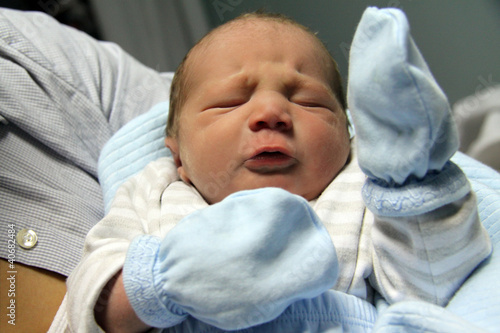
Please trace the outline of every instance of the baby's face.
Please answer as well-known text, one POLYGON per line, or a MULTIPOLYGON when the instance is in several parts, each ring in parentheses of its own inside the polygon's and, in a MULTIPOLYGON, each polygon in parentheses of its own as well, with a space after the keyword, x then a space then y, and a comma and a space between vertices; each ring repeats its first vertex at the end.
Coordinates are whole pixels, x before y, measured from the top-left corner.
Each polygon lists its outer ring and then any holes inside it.
POLYGON ((214 203, 237 191, 266 187, 280 187, 310 200, 316 198, 340 171, 348 158, 350 146, 345 115, 329 86, 324 52, 313 38, 296 27, 269 22, 253 21, 237 25, 217 33, 212 41, 192 54, 189 72, 189 93, 181 111, 179 133, 176 139, 166 138, 166 144, 173 151, 181 178, 193 184, 209 203, 214 203))

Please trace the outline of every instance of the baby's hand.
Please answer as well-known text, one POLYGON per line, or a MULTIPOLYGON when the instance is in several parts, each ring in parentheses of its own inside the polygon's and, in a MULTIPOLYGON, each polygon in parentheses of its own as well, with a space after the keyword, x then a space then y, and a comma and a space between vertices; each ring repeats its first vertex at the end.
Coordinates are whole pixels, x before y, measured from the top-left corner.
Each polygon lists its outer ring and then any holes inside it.
POLYGON ((399 9, 386 9, 368 8, 364 13, 356 32, 351 48, 349 71, 348 102, 355 126, 358 159, 359 165, 368 178, 363 188, 363 196, 366 206, 374 213, 381 216, 414 216, 428 212, 464 197, 470 190, 469 183, 460 168, 448 161, 458 148, 458 136, 447 99, 435 81, 418 49, 410 36, 408 23, 404 14, 399 9))
POLYGON ((141 319, 152 326, 165 327, 181 321, 189 314, 202 321, 226 330, 240 329, 260 324, 276 318, 294 301, 319 295, 334 285, 337 277, 337 259, 335 250, 328 233, 305 199, 275 187, 235 193, 222 201, 192 214, 185 218, 162 240, 148 236, 141 236, 131 244, 124 268, 124 285, 132 305, 141 319))
POLYGON ((365 12, 358 27, 351 46, 349 72, 348 103, 354 122, 357 140, 359 165, 370 178, 384 181, 390 184, 403 184, 411 175, 421 179, 430 171, 440 171, 445 164, 458 148, 458 136, 446 96, 435 81, 418 49, 410 35, 408 22, 404 14, 396 9, 385 9, 369 8, 365 12))

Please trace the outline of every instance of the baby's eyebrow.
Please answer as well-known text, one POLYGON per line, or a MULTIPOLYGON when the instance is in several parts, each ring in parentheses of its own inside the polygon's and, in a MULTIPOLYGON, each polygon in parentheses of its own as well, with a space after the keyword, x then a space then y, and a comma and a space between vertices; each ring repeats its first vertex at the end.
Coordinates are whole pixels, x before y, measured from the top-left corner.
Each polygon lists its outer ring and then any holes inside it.
POLYGON ((233 74, 222 79, 208 80, 202 83, 202 94, 204 95, 206 94, 211 95, 223 93, 228 91, 232 89, 246 89, 246 78, 240 74, 233 74))
POLYGON ((308 75, 302 74, 300 74, 295 83, 295 86, 297 90, 304 89, 310 89, 314 90, 318 92, 327 93, 333 96, 333 91, 332 93, 330 86, 325 83, 308 75))
POLYGON ((238 73, 229 76, 218 82, 217 81, 217 85, 220 89, 221 87, 225 90, 233 88, 244 89, 248 89, 252 88, 255 84, 251 82, 251 78, 246 74, 242 73, 238 73))

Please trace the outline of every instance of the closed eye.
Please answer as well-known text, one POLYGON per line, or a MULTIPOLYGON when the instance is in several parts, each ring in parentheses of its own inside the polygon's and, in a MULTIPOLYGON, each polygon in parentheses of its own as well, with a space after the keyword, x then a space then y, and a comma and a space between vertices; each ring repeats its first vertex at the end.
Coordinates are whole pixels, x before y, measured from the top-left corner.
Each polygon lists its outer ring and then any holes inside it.
POLYGON ((333 105, 330 104, 332 103, 324 102, 325 101, 310 99, 312 100, 304 99, 295 99, 291 98, 291 103, 293 103, 304 109, 309 110, 316 110, 323 109, 332 110, 333 105))
POLYGON ((227 100, 219 101, 206 108, 205 110, 214 109, 233 109, 238 107, 246 103, 246 100, 240 99, 236 99, 232 100, 231 99, 227 100))
POLYGON ((290 102, 291 102, 304 108, 313 109, 319 108, 323 108, 331 110, 334 105, 334 99, 328 90, 319 88, 315 89, 309 88, 310 89, 302 88, 303 89, 298 89, 291 94, 289 98, 290 102))
POLYGON ((293 103, 304 107, 317 108, 326 108, 326 106, 320 103, 315 102, 301 101, 292 101, 293 103))

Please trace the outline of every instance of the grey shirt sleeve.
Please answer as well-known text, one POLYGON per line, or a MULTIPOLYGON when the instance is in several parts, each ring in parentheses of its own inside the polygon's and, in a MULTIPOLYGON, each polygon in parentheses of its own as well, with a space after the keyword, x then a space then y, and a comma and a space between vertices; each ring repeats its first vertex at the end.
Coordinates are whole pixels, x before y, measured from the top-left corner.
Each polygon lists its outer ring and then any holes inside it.
MULTIPOLYGON (((155 104, 168 99, 171 77, 157 72, 139 63, 115 44, 96 41, 87 35, 72 28, 63 26, 46 14, 0 9, 0 214, 2 218, 0 225, 0 237, 7 238, 9 229, 33 229, 39 238, 37 244, 31 249, 16 248, 15 261, 68 275, 80 258, 84 239, 89 229, 103 217, 102 193, 97 180, 97 163, 101 149, 114 132, 134 117, 145 112, 155 104)), ((1 258, 7 258, 7 247, 1 247, 0 254, 1 258)))

